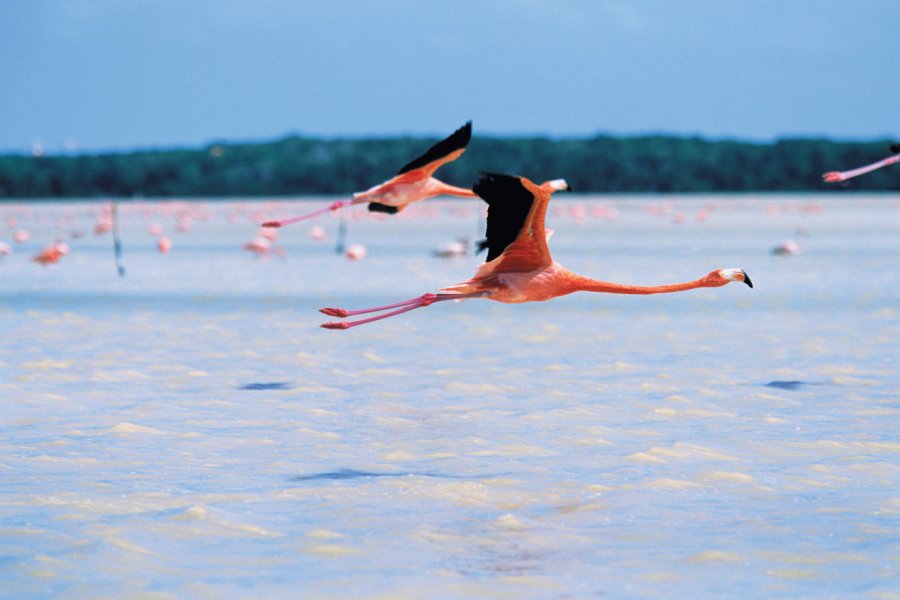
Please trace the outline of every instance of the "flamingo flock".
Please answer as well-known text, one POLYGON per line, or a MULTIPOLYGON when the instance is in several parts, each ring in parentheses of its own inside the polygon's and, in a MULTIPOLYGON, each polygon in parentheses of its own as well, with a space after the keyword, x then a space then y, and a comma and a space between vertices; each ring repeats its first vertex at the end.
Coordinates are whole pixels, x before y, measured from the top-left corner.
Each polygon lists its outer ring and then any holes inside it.
MULTIPOLYGON (((408 210, 411 205, 440 195, 481 200, 487 206, 484 239, 472 245, 466 237, 436 247, 431 255, 444 258, 461 257, 487 250, 486 258, 470 279, 404 300, 363 309, 323 308, 319 312, 337 319, 320 324, 325 329, 343 330, 378 321, 449 300, 485 299, 503 303, 542 302, 577 292, 642 295, 669 293, 724 286, 735 281, 753 287, 750 277, 743 268, 719 268, 691 281, 651 285, 636 285, 601 281, 570 271, 554 260, 547 243, 552 231, 545 224, 547 216, 569 218, 580 224, 588 218, 615 220, 618 216, 615 208, 569 204, 549 206, 554 193, 570 190, 565 179, 553 179, 540 184, 520 175, 484 172, 471 189, 450 185, 434 177, 438 168, 463 156, 472 138, 471 120, 401 168, 395 176, 347 199, 331 202, 322 209, 292 217, 270 220, 271 211, 281 209, 273 204, 244 215, 260 225, 258 232, 241 246, 255 258, 286 257, 286 250, 279 244, 276 229, 356 205, 385 219, 408 210)), ((841 182, 900 162, 900 144, 893 144, 890 156, 861 167, 822 174, 825 182, 841 182)), ((70 230, 71 239, 78 240, 91 230, 95 236, 117 234, 116 203, 112 203, 98 212, 93 227, 70 230)), ((202 209, 180 207, 164 215, 173 219, 175 234, 187 233, 198 222, 210 218, 202 209)), ((61 262, 69 253, 69 245, 60 236, 31 257, 32 262, 45 267, 61 262)), ((13 253, 15 245, 28 244, 31 234, 10 215, 6 224, 13 245, 0 240, 0 259, 13 253)), ((647 214, 668 218, 674 224, 684 224, 691 215, 675 210, 674 203, 670 200, 644 208, 647 214)), ((172 238, 156 220, 147 229, 161 255, 173 250, 172 238)), ((345 245, 340 241, 338 247, 341 255, 354 262, 363 259, 368 251, 360 244, 345 245)), ((787 256, 798 254, 799 246, 792 239, 771 249, 772 254, 787 256)), ((328 236, 323 226, 315 223, 307 232, 312 241, 323 242, 328 236)), ((699 223, 708 219, 713 206, 707 204, 692 217, 699 223)), ((116 258, 120 274, 124 275, 118 242, 116 237, 116 258)), ((768 204, 766 212, 780 212, 782 208, 768 204)), ((228 221, 237 222, 242 215, 231 213, 228 221)), ((460 212, 464 204, 452 204, 450 210, 460 212)), ((352 213, 350 218, 361 218, 359 211, 352 213)), ((342 232, 348 221, 341 216, 342 232)), ((412 212, 429 213, 430 207, 412 212)))

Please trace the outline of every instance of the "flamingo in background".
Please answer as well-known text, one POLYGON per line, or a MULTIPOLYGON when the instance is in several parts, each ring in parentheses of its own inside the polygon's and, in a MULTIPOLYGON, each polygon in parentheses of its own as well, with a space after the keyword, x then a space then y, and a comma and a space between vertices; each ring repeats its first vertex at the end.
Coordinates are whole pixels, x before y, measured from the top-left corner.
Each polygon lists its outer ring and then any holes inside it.
POLYGON ((465 197, 476 197, 475 193, 471 190, 446 184, 433 177, 434 172, 443 165, 459 158, 465 150, 471 138, 471 120, 450 136, 432 146, 421 156, 404 166, 396 176, 363 192, 354 193, 352 199, 336 201, 322 209, 296 217, 264 222, 262 227, 280 227, 315 217, 329 211, 334 211, 347 206, 368 203, 369 211, 395 214, 414 202, 441 195, 465 197))
POLYGON ((900 162, 900 143, 895 143, 890 146, 891 155, 883 159, 865 166, 841 172, 833 171, 825 173, 822 176, 825 182, 833 183, 842 182, 886 166, 900 162))
POLYGON ((58 239, 54 244, 47 246, 39 253, 31 258, 32 261, 45 266, 58 262, 60 259, 68 253, 69 249, 68 245, 58 239))
POLYGON ((523 177, 486 173, 473 189, 489 205, 485 246, 488 250, 486 262, 482 264, 472 279, 431 293, 396 303, 362 310, 347 310, 339 308, 322 308, 321 313, 339 318, 375 312, 390 311, 379 315, 354 321, 327 322, 320 326, 330 329, 346 329, 406 312, 441 301, 483 298, 506 303, 517 303, 547 300, 579 291, 625 294, 645 294, 668 293, 706 287, 718 287, 737 281, 752 287, 752 283, 746 272, 737 268, 717 269, 696 280, 668 285, 650 286, 636 286, 594 280, 569 271, 554 261, 547 246, 547 239, 552 232, 545 228, 545 213, 553 192, 568 189, 568 184, 561 178, 538 185, 523 177))

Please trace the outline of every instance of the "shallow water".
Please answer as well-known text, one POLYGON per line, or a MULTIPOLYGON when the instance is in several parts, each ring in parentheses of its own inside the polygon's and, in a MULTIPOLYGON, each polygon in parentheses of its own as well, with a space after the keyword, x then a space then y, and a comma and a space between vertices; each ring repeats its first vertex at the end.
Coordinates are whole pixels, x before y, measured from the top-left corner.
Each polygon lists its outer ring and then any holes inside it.
POLYGON ((459 236, 478 239, 484 217, 469 201, 431 201, 391 219, 348 212, 348 242, 366 244, 367 258, 351 262, 333 252, 337 218, 320 219, 330 238, 317 243, 302 223, 278 231, 285 256, 254 257, 240 245, 256 235, 259 219, 293 214, 311 205, 293 201, 120 204, 125 278, 117 276, 110 235, 90 232, 106 203, 0 205, 0 236, 14 251, 0 261, 0 597, 233 598, 684 598, 900 598, 900 443, 897 424, 900 413, 900 196, 591 197, 574 195, 556 198, 548 218, 555 258, 570 269, 614 282, 654 284, 693 279, 719 267, 744 267, 756 284, 649 297, 578 294, 541 304, 506 305, 480 300, 438 305, 345 332, 319 329, 321 305, 354 308, 400 300, 469 278, 480 258, 435 259, 432 249, 459 236), (58 264, 40 267, 28 257, 61 235, 72 249, 58 264), (157 222, 174 241, 169 254, 158 254, 148 224, 157 222), (800 243, 799 255, 775 257, 769 250, 790 237, 800 243), (11 242, 18 228, 32 233, 28 243, 11 242))

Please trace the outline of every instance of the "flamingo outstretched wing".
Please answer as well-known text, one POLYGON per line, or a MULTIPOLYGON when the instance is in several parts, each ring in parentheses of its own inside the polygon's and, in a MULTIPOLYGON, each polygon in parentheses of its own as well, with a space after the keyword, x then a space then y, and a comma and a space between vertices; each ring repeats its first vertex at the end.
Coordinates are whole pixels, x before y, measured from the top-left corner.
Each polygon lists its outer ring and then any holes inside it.
POLYGON ((545 216, 551 192, 523 177, 497 174, 484 174, 473 189, 488 205, 486 240, 482 243, 488 250, 486 262, 479 271, 479 276, 492 272, 525 272, 546 268, 552 264, 552 258, 546 241, 545 216))
POLYGON ((398 177, 414 172, 416 173, 416 179, 429 177, 441 166, 458 158, 465 150, 471 138, 472 124, 469 120, 465 125, 443 140, 435 144, 422 155, 407 164, 398 171, 398 177))

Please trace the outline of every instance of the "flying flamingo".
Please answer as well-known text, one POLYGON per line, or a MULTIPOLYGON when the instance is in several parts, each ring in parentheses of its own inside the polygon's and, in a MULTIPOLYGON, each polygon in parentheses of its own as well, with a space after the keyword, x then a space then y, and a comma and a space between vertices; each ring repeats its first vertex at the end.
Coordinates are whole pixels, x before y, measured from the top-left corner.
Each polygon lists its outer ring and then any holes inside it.
POLYGON ((853 169, 841 172, 833 171, 824 173, 822 177, 825 182, 833 183, 842 182, 854 177, 900 162, 900 143, 895 143, 890 146, 890 150, 893 154, 883 159, 868 165, 853 169))
POLYGON ((334 211, 347 206, 368 203, 369 211, 395 214, 414 202, 441 195, 465 197, 476 197, 475 193, 471 190, 446 184, 433 177, 434 172, 443 165, 459 158, 465 150, 471 138, 471 120, 450 136, 432 146, 421 156, 404 166, 396 176, 365 191, 353 194, 353 199, 336 201, 324 208, 301 216, 265 222, 262 227, 279 227, 315 217, 329 211, 334 211))
POLYGON ((753 286, 746 272, 739 268, 718 269, 696 280, 676 284, 653 286, 636 286, 594 280, 569 271, 554 261, 547 246, 547 239, 552 232, 544 226, 547 206, 554 191, 568 189, 568 184, 560 178, 538 185, 523 177, 486 173, 473 189, 488 205, 486 241, 488 256, 472 279, 418 297, 388 305, 359 310, 347 310, 339 308, 322 308, 321 313, 341 318, 375 312, 390 311, 379 315, 354 321, 327 322, 320 326, 330 329, 346 329, 399 314, 437 302, 473 298, 484 298, 506 303, 516 303, 547 300, 579 291, 625 294, 651 294, 676 292, 705 287, 719 287, 735 280, 753 286))

